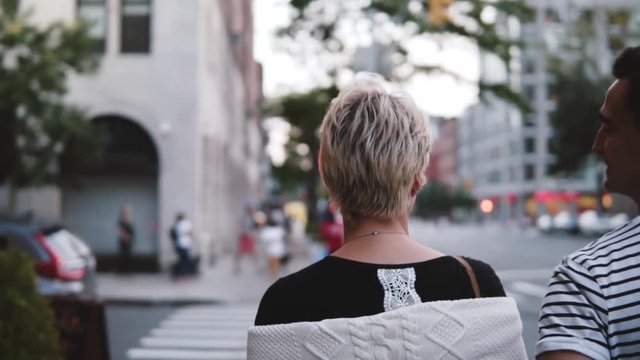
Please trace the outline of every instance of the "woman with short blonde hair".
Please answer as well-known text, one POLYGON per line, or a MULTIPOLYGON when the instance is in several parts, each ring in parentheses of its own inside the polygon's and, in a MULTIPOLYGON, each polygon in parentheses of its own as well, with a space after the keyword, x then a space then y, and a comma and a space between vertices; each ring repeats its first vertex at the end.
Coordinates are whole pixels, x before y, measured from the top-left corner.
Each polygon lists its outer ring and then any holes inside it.
POLYGON ((321 173, 332 199, 340 205, 342 213, 352 219, 363 217, 373 217, 383 219, 390 219, 410 211, 413 205, 412 196, 419 190, 411 185, 418 179, 420 187, 426 182, 426 169, 429 161, 430 141, 426 119, 411 98, 401 93, 391 93, 386 90, 381 82, 374 77, 366 77, 343 90, 333 101, 323 121, 320 132, 321 148, 319 165, 321 173))
POLYGON ((280 279, 267 290, 260 304, 254 326, 249 332, 248 359, 351 359, 368 358, 401 359, 526 359, 521 333, 522 327, 515 302, 506 297, 500 281, 490 266, 475 259, 448 256, 417 241, 409 235, 409 215, 419 191, 427 182, 426 171, 429 162, 430 140, 426 119, 411 98, 403 94, 390 92, 378 76, 365 75, 343 90, 331 103, 320 129, 319 169, 332 201, 340 208, 344 219, 344 244, 330 256, 298 272, 280 279))

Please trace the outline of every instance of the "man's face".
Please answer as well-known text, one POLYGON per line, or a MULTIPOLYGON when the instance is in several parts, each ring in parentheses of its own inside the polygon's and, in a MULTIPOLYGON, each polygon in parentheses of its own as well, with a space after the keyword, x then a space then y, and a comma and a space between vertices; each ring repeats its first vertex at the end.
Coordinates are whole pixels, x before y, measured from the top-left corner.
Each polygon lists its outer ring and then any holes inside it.
POLYGON ((635 126, 633 114, 626 108, 626 99, 630 84, 628 79, 614 81, 608 91, 604 103, 601 108, 599 116, 602 123, 598 131, 592 150, 603 157, 607 167, 606 173, 605 188, 610 191, 627 195, 633 198, 636 202, 640 202, 640 130, 635 126))

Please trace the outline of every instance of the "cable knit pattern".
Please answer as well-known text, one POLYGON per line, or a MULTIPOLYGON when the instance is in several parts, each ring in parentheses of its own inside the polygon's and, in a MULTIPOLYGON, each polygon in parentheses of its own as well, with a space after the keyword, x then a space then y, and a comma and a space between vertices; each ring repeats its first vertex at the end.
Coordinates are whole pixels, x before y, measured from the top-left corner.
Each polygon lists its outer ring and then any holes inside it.
POLYGON ((410 312, 407 311, 398 313, 402 321, 403 339, 403 343, 405 354, 405 360, 420 360, 419 349, 420 348, 416 345, 420 343, 419 334, 419 330, 415 322, 413 317, 409 316, 410 312))
POLYGON ((371 352, 370 349, 370 344, 368 343, 367 336, 366 332, 357 324, 360 322, 355 319, 347 319, 351 340, 353 345, 353 349, 354 359, 359 360, 369 360, 371 352))
POLYGON ((247 353, 249 359, 271 360, 290 359, 311 360, 324 359, 359 360, 404 359, 411 360, 420 359, 449 360, 471 359, 478 360, 524 360, 526 356, 522 335, 522 323, 514 300, 509 298, 481 298, 463 300, 422 303, 375 315, 356 318, 329 319, 318 322, 302 322, 287 324, 252 327, 249 331, 247 353))

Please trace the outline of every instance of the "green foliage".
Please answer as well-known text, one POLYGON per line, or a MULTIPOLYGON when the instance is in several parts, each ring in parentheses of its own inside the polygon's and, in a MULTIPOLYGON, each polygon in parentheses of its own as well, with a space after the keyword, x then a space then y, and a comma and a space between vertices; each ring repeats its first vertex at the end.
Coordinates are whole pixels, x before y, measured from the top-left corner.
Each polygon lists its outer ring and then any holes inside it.
POLYGON ((46 300, 36 292, 34 266, 29 256, 25 253, 14 250, 0 251, 0 310, 0 353, 3 359, 20 360, 54 360, 61 359, 58 347, 58 336, 54 324, 53 317, 46 300))
MULTIPOLYGON (((448 23, 443 26, 435 26, 427 22, 429 5, 427 0, 420 1, 421 10, 411 9, 409 0, 372 0, 368 2, 329 0, 290 0, 289 3, 296 13, 290 25, 280 30, 279 34, 284 44, 288 42, 293 46, 287 46, 294 54, 301 43, 305 43, 299 55, 302 59, 309 54, 309 49, 315 47, 315 55, 326 55, 333 60, 327 61, 325 70, 332 82, 330 86, 314 89, 304 94, 293 94, 280 99, 270 110, 272 115, 281 116, 292 125, 291 140, 287 147, 288 160, 281 166, 272 169, 284 189, 292 189, 304 181, 311 193, 318 176, 315 168, 318 143, 316 131, 319 126, 330 101, 337 93, 336 81, 338 70, 351 66, 346 62, 336 61, 335 57, 346 56, 344 34, 339 34, 342 20, 383 18, 397 30, 402 29, 403 37, 389 37, 395 65, 409 64, 408 53, 403 41, 412 37, 430 33, 443 33, 463 36, 476 42, 482 50, 497 55, 506 63, 510 62, 513 49, 522 45, 518 41, 499 35, 498 24, 483 21, 482 12, 492 6, 500 16, 513 16, 525 21, 532 20, 533 11, 520 0, 491 1, 481 0, 468 0, 464 17, 476 26, 448 23), (310 151, 302 156, 295 151, 300 143, 308 145, 310 151), (404 31, 412 27, 413 31, 404 31)), ((525 112, 531 111, 528 103, 507 84, 479 82, 478 86, 480 95, 484 98, 488 94, 492 94, 513 104, 525 112)), ((415 73, 446 72, 442 67, 419 64, 411 64, 412 74, 401 77, 391 74, 391 81, 402 81, 415 73)), ((457 81, 468 81, 457 77, 457 81)))
POLYGON ((0 10, 5 13, 7 17, 13 17, 17 14, 19 6, 20 1, 18 0, 2 0, 0 3, 0 10))
POLYGON ((337 95, 338 89, 334 86, 324 88, 317 88, 307 93, 289 95, 279 100, 269 111, 273 115, 280 116, 291 124, 290 141, 286 146, 287 158, 284 164, 278 167, 273 166, 273 173, 282 186, 283 190, 293 190, 302 183, 306 186, 310 206, 315 209, 315 201, 317 197, 317 186, 319 178, 319 173, 316 165, 316 161, 319 148, 319 140, 317 132, 330 102, 337 95), (300 144, 306 145, 308 152, 300 153, 296 150, 300 144))
POLYGON ((430 218, 442 216, 449 216, 454 209, 458 208, 469 209, 476 206, 476 200, 462 188, 458 188, 453 190, 446 185, 436 180, 431 180, 417 196, 414 212, 417 216, 425 218, 430 218))
POLYGON ((70 73, 89 73, 97 69, 98 59, 93 50, 95 45, 88 35, 88 24, 77 22, 72 24, 54 23, 44 27, 30 24, 28 16, 15 12, 17 1, 2 0, 0 16, 0 86, 0 183, 7 181, 12 188, 44 185, 60 180, 60 160, 63 155, 73 153, 73 157, 92 160, 76 162, 81 164, 95 161, 102 150, 105 135, 87 121, 85 114, 80 109, 66 104, 64 100, 67 90, 67 78, 70 73), (77 144, 74 148, 68 148, 71 142, 77 144))
MULTIPOLYGON (((316 53, 338 55, 344 53, 345 45, 344 33, 340 33, 342 21, 346 19, 377 19, 384 18, 395 27, 395 35, 389 35, 390 47, 395 49, 394 62, 398 65, 410 65, 413 69, 412 73, 425 72, 447 72, 438 67, 427 67, 416 64, 411 64, 403 44, 409 38, 425 34, 440 34, 458 35, 469 39, 476 43, 480 49, 487 53, 497 55, 506 65, 511 61, 513 49, 523 46, 520 42, 503 34, 500 30, 500 20, 496 22, 487 22, 482 13, 489 8, 495 9, 498 18, 514 17, 526 22, 533 19, 534 12, 521 0, 508 0, 496 1, 478 0, 456 1, 461 4, 457 9, 464 21, 459 23, 449 22, 442 25, 435 25, 428 22, 429 14, 429 0, 416 1, 404 0, 373 0, 366 2, 327 0, 290 0, 290 4, 297 12, 291 24, 278 32, 283 40, 298 44, 303 40, 302 57, 307 56, 312 45, 317 48, 316 53), (409 5, 419 3, 419 7, 409 5), (397 33, 404 33, 400 37, 397 33)), ((492 83, 479 86, 480 94, 492 93, 526 112, 530 110, 528 104, 515 92, 510 90, 508 84, 496 84, 492 83)), ((339 68, 349 65, 343 61, 330 61, 325 72, 334 78, 339 68)), ((376 23, 371 26, 382 27, 376 23)))
MULTIPOLYGON (((590 156, 592 143, 599 125, 597 116, 608 86, 612 79, 609 75, 600 73, 609 69, 599 69, 597 58, 602 56, 593 45, 598 35, 593 25, 594 10, 586 9, 572 24, 559 47, 561 53, 551 56, 549 60, 549 72, 552 78, 550 98, 556 102, 556 109, 550 114, 550 122, 554 130, 549 150, 557 157, 550 169, 552 173, 562 175, 571 175, 581 170, 590 156)), ((609 11, 608 15, 611 26, 617 30, 608 33, 609 45, 614 52, 618 52, 628 45, 638 31, 625 11, 609 11)))
POLYGON ((550 114, 550 122, 554 129, 554 133, 551 142, 550 150, 556 156, 556 160, 551 167, 551 173, 569 175, 580 170, 591 153, 591 147, 600 123, 597 116, 607 88, 608 80, 599 80, 589 75, 583 63, 574 67, 568 71, 560 71, 556 72, 552 90, 556 103, 556 110, 550 114))

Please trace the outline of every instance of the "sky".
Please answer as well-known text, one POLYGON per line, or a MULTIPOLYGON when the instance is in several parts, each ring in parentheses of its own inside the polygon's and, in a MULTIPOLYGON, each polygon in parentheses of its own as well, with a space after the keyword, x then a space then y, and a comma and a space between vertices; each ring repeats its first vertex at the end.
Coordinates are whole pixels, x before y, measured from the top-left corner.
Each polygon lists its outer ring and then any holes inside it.
MULTIPOLYGON (((309 59, 306 64, 301 64, 280 47, 275 34, 276 29, 284 26, 289 22, 290 12, 287 0, 254 0, 254 53, 256 58, 263 66, 264 95, 268 99, 273 99, 291 92, 300 92, 311 89, 322 81, 323 74, 312 65, 315 59, 309 59)), ((422 110, 429 116, 461 117, 467 107, 477 102, 477 91, 474 86, 461 83, 447 75, 431 75, 417 74, 401 88, 411 95, 422 110)), ((474 81, 479 77, 479 66, 474 45, 465 39, 448 37, 441 35, 413 39, 408 46, 411 62, 440 66, 457 73, 464 78, 474 81)), ((283 144, 287 142, 288 125, 277 119, 267 119, 265 126, 271 135, 267 150, 275 163, 282 161, 284 154, 283 144)))

